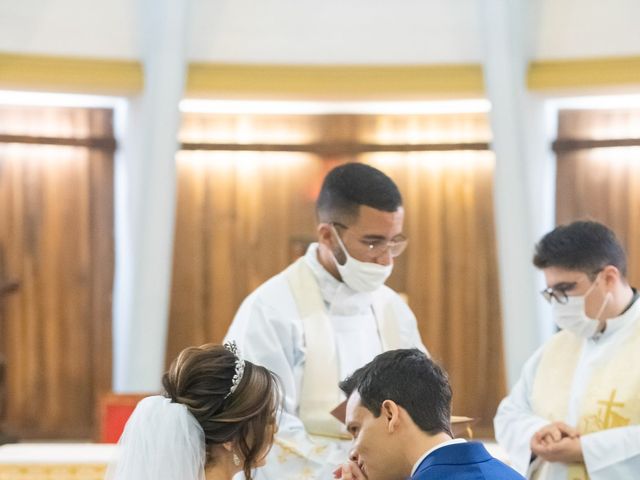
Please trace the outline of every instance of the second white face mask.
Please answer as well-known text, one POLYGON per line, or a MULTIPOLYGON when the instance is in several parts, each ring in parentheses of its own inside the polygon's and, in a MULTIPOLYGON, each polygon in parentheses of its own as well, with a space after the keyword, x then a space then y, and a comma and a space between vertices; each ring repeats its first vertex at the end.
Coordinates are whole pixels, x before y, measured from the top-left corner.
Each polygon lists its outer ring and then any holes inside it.
POLYGON ((570 331, 576 335, 583 338, 591 338, 597 334, 601 325, 600 318, 610 299, 610 292, 606 295, 602 305, 595 319, 588 317, 585 312, 585 299, 591 292, 595 286, 595 282, 585 295, 579 296, 571 296, 567 297, 567 303, 562 304, 554 300, 552 303, 552 311, 555 322, 559 328, 570 331))
POLYGON ((371 292, 382 286, 390 275, 392 271, 393 265, 381 265, 376 263, 359 261, 351 256, 347 250, 334 227, 332 227, 341 248, 346 257, 345 265, 341 265, 334 256, 335 263, 344 283, 354 290, 360 292, 371 292))
POLYGON ((578 336, 584 338, 591 338, 596 334, 600 325, 598 320, 587 317, 585 313, 585 296, 569 296, 566 304, 561 304, 554 300, 552 304, 552 309, 554 320, 557 325, 560 329, 571 331, 578 336))

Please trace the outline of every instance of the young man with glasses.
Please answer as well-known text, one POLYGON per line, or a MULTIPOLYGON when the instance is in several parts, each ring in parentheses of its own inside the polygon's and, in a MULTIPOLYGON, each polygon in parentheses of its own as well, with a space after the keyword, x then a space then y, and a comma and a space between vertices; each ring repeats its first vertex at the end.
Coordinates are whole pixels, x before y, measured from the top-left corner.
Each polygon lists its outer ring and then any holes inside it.
POLYGON ((257 479, 330 479, 336 467, 347 458, 350 438, 343 424, 332 413, 345 399, 337 383, 382 352, 390 349, 415 347, 424 350, 413 313, 395 292, 384 285, 393 268, 394 259, 404 251, 408 241, 402 233, 404 214, 400 192, 392 180, 378 169, 359 163, 348 163, 330 171, 323 183, 316 205, 318 242, 311 245, 304 256, 254 291, 241 305, 226 337, 236 340, 247 360, 266 366, 279 376, 283 384, 285 403, 275 443, 265 465, 257 474, 257 479))
POLYGON ((640 367, 640 304, 637 292, 626 281, 626 255, 612 231, 598 222, 581 221, 558 227, 544 236, 536 246, 534 264, 543 271, 547 286, 541 293, 549 303, 555 322, 561 330, 539 349, 525 364, 521 377, 510 394, 500 405, 494 422, 497 440, 507 452, 515 468, 531 478, 543 480, 600 480, 640 478, 640 367))

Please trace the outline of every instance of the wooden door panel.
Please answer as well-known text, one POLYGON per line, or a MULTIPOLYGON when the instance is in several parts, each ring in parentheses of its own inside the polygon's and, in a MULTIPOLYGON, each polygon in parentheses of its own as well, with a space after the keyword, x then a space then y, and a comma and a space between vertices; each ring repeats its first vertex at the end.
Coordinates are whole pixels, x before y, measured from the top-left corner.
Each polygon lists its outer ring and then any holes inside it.
MULTIPOLYGON (((0 348, 7 362, 7 390, 6 423, 8 431, 22 438, 89 438, 93 435, 95 402, 99 394, 110 390, 111 368, 111 295, 113 276, 113 153, 83 147, 9 144, 0 144, 0 250, 4 258, 4 271, 0 277, 18 279, 20 290, 4 299, 0 324, 0 348)), ((77 122, 83 118, 95 128, 96 124, 109 134, 111 122, 111 112, 88 112, 74 113, 70 121, 77 122)), ((0 116, 10 114, 0 110, 0 116)))

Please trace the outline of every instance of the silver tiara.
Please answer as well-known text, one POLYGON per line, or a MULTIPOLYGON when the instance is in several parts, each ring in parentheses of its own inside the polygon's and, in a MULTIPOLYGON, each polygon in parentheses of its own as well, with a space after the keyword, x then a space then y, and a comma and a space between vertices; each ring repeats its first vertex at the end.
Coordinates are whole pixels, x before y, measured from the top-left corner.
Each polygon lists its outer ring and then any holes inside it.
POLYGON ((235 371, 234 375, 232 379, 232 384, 229 391, 225 397, 225 399, 231 395, 237 388, 241 382, 243 377, 245 366, 245 361, 240 357, 239 350, 235 341, 232 341, 224 343, 224 347, 229 351, 234 354, 236 358, 235 365, 235 371))

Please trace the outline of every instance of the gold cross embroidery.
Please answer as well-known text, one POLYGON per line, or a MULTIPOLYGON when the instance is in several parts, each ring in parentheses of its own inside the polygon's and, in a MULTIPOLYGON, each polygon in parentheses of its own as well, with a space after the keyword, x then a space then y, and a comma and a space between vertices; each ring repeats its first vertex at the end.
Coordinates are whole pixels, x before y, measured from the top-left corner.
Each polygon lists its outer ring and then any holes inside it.
POLYGON ((598 414, 586 416, 584 419, 585 428, 584 429, 584 433, 588 433, 616 427, 627 426, 631 420, 614 411, 614 408, 624 408, 625 404, 624 402, 616 402, 615 398, 617 390, 613 389, 608 400, 600 400, 597 403, 605 408, 598 408, 598 414))

